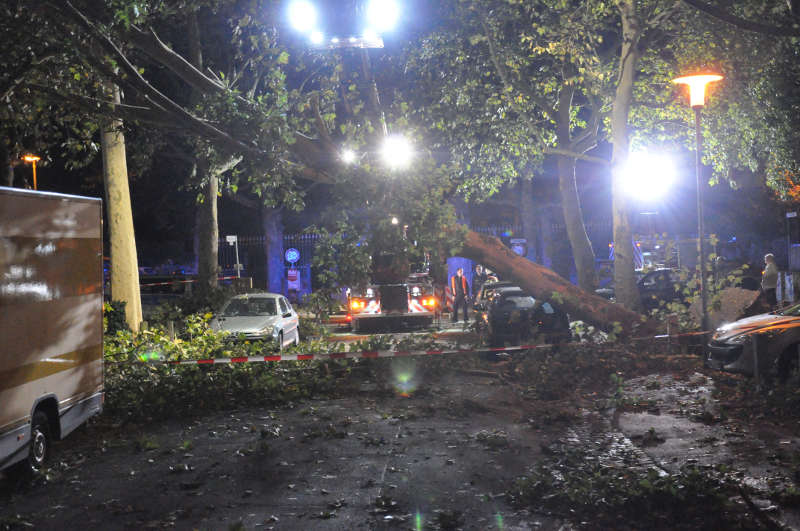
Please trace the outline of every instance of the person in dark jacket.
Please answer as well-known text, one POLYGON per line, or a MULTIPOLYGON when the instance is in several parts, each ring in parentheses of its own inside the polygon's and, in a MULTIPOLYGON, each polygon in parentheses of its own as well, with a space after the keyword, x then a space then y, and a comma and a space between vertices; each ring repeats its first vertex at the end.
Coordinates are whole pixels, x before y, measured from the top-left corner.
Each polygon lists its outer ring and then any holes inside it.
POLYGON ((469 296, 469 285, 463 273, 463 268, 458 268, 456 274, 451 278, 450 287, 454 297, 452 321, 457 323, 459 307, 463 307, 464 320, 466 321, 468 317, 467 300, 469 296))

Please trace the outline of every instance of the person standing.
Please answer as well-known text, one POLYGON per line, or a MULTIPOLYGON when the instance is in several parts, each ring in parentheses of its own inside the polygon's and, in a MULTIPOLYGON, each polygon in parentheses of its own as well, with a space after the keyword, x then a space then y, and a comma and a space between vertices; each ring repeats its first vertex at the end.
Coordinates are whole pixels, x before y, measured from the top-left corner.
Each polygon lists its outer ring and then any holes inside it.
POLYGON ((778 279, 778 271, 774 256, 771 252, 764 256, 765 268, 762 274, 762 279, 761 286, 767 302, 771 309, 777 305, 776 291, 778 279))
POLYGON ((463 268, 458 268, 456 274, 451 278, 450 287, 454 297, 453 308, 452 322, 457 322, 459 307, 463 307, 464 320, 466 321, 468 317, 467 299, 469 295, 469 285, 463 273, 463 268))
POLYGON ((473 277, 473 281, 472 285, 473 291, 473 299, 478 301, 481 293, 482 288, 488 279, 488 275, 481 264, 477 264, 475 268, 475 273, 473 277))

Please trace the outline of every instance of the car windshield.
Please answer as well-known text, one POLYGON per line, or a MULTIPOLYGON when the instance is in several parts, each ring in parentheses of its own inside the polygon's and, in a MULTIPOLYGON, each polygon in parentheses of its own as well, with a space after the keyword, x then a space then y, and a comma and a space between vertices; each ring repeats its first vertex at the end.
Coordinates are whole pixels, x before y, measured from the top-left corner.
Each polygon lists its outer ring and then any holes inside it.
POLYGON ((233 299, 223 310, 221 315, 225 317, 246 316, 272 316, 276 315, 276 306, 274 298, 250 298, 246 299, 233 299))
POLYGON ((519 295, 521 296, 510 296, 503 299, 501 306, 508 308, 526 309, 534 307, 535 302, 533 298, 529 296, 519 295))

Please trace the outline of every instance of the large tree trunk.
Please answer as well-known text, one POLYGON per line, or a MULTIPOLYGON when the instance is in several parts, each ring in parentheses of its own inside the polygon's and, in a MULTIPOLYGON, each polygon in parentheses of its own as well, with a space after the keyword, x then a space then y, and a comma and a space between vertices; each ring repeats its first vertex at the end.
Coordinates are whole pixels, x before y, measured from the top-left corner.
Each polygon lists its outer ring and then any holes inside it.
POLYGON ((199 205, 200 213, 198 272, 198 287, 204 294, 217 287, 219 270, 218 259, 218 242, 219 238, 218 223, 218 177, 210 171, 205 161, 201 160, 197 162, 197 178, 207 177, 207 183, 204 190, 203 203, 199 205))
MULTIPOLYGON (((218 221, 218 176, 210 167, 206 156, 198 149, 196 155, 197 159, 195 165, 196 177, 200 183, 205 182, 205 188, 203 194, 203 203, 197 206, 200 211, 198 216, 199 224, 198 231, 199 235, 198 256, 198 286, 203 294, 217 287, 219 270, 218 243, 219 236, 218 221)), ((194 67, 200 71, 204 69, 199 23, 196 11, 189 16, 187 28, 190 60, 194 67)), ((196 89, 191 97, 195 102, 200 101, 202 96, 196 89)))
POLYGON ((623 0, 617 4, 621 14, 623 29, 623 44, 621 49, 620 76, 613 105, 611 126, 613 147, 612 164, 612 203, 614 250, 614 271, 615 293, 617 302, 632 310, 640 310, 641 303, 635 280, 632 233, 628 217, 628 208, 624 190, 620 187, 620 180, 616 178, 627 162, 629 150, 628 119, 631 103, 635 72, 639 57, 638 45, 639 25, 636 15, 635 0, 623 0))
POLYGON ((274 293, 281 293, 283 289, 284 266, 283 247, 283 227, 280 209, 262 206, 261 212, 263 232, 265 238, 264 249, 266 258, 267 278, 267 290, 274 293))
MULTIPOLYGON (((101 140, 106 202, 106 214, 110 239, 111 272, 110 277, 112 298, 126 303, 126 321, 131 330, 138 333, 142 319, 142 312, 138 270, 138 262, 132 214, 126 158, 125 141, 120 120, 114 120, 104 127, 101 134, 101 140)), ((119 89, 113 86, 113 97, 118 105, 120 101, 119 89)))
MULTIPOLYGON (((584 225, 576 182, 574 158, 560 155, 557 160, 559 180, 559 190, 565 224, 576 268, 579 284, 584 290, 593 291, 597 286, 597 279, 594 253, 584 225)), ((557 130, 556 134, 559 147, 569 148, 571 144, 571 105, 574 92, 574 88, 565 84, 562 88, 559 97, 559 106, 557 110, 558 121, 556 125, 557 130)))
POLYGON ((597 286, 597 277, 595 267, 595 258, 591 243, 588 237, 583 220, 579 200, 575 177, 575 159, 564 156, 558 156, 559 182, 559 188, 565 224, 568 238, 570 243, 578 277, 578 283, 584 290, 593 291, 597 286))
POLYGON ((577 287, 547 268, 537 264, 517 255, 497 238, 468 231, 460 254, 485 265, 505 278, 510 278, 535 297, 545 299, 570 314, 571 319, 579 319, 608 331, 613 331, 618 324, 624 334, 630 334, 643 319, 641 315, 577 287))

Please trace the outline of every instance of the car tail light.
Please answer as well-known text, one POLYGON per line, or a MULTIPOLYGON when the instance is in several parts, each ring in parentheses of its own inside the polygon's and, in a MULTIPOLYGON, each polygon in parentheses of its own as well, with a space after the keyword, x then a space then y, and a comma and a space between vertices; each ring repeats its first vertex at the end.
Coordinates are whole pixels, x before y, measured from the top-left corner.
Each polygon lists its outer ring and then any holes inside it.
POLYGON ((437 303, 436 299, 432 297, 427 297, 429 298, 423 298, 421 302, 423 306, 429 307, 431 308, 435 307, 437 303))

